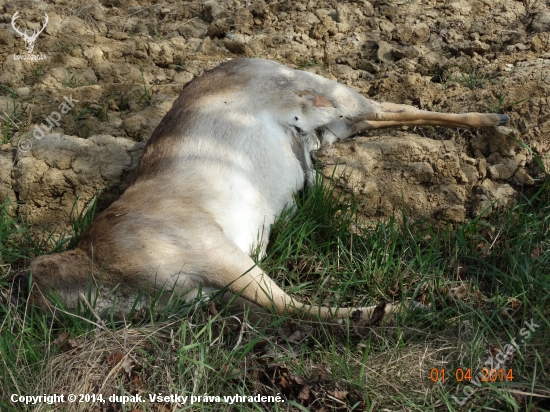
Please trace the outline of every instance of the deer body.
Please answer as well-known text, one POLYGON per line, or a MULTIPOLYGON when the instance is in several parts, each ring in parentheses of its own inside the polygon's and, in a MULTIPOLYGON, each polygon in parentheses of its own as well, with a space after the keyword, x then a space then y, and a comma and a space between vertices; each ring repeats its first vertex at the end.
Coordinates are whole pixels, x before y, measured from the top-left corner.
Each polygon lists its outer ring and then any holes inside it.
MULTIPOLYGON (((200 288, 204 291, 223 287, 264 308, 273 307, 280 313, 296 311, 323 318, 348 316, 352 309, 334 309, 304 305, 292 299, 254 263, 249 254, 258 249, 264 254, 271 225, 284 210, 293 206, 293 195, 304 187, 313 176, 310 154, 323 143, 328 144, 365 130, 402 124, 433 124, 473 126, 495 126, 508 120, 505 116, 489 114, 471 114, 459 115, 424 112, 408 106, 374 102, 340 84, 310 73, 291 69, 277 63, 260 59, 236 59, 225 63, 188 84, 150 138, 131 184, 122 196, 96 218, 82 237, 76 250, 34 259, 30 265, 35 285, 30 297, 40 306, 48 306, 46 296, 53 290, 70 305, 74 305, 80 293, 85 291, 91 274, 104 291, 118 285, 127 302, 119 297, 117 303, 123 312, 140 290, 175 289, 191 296, 200 288)), ((373 308, 363 308, 362 316, 369 317, 373 308)), ((113 300, 99 298, 106 308, 113 300)), ((396 309, 388 304, 386 313, 396 309)))

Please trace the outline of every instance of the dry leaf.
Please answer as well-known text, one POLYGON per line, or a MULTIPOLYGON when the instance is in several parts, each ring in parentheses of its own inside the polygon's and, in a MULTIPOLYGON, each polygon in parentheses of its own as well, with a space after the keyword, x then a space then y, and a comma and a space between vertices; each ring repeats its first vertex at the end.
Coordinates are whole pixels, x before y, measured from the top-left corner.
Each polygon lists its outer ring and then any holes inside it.
POLYGON ((75 340, 71 339, 70 338, 70 334, 66 331, 61 333, 60 334, 53 343, 56 345, 61 352, 68 352, 76 349, 80 349, 82 347, 77 344, 75 340))
POLYGON ((110 366, 115 366, 120 362, 121 362, 124 357, 124 354, 120 352, 114 352, 107 357, 107 361, 110 366))
POLYGON ((307 385, 305 385, 300 391, 298 395, 298 399, 305 400, 307 400, 306 401, 310 399, 310 387, 307 385))
POLYGON ((320 365, 315 368, 313 373, 312 374, 312 381, 318 381, 327 380, 330 378, 331 372, 329 368, 324 365, 320 365))
POLYGON ((214 303, 215 302, 210 302, 209 308, 209 312, 212 317, 218 315, 218 312, 216 307, 214 303))
POLYGON ((58 336, 53 342, 53 344, 59 348, 60 347, 70 338, 70 336, 69 332, 65 331, 63 332, 61 332, 58 336))
POLYGON ((341 400, 344 400, 348 394, 350 392, 346 391, 334 391, 336 392, 332 393, 333 396, 341 400))
POLYGON ((134 369, 135 363, 130 357, 126 357, 122 363, 121 366, 130 377, 133 367, 134 369))
POLYGON ((292 343, 301 343, 307 336, 308 335, 304 332, 305 331, 297 330, 295 332, 291 334, 288 338, 288 341, 292 343))
POLYGON ((462 279, 465 275, 467 275, 469 268, 468 270, 468 266, 459 266, 457 269, 457 277, 458 279, 462 279))
POLYGON ((281 376, 279 382, 279 383, 281 386, 281 387, 286 389, 290 388, 290 385, 287 379, 283 376, 281 376))
POLYGON ((378 326, 383 319, 385 315, 385 309, 387 304, 386 301, 381 301, 375 308, 372 315, 370 320, 369 321, 369 326, 378 326))
POLYGON ((459 299, 463 299, 469 296, 469 290, 467 286, 468 285, 462 284, 460 286, 454 287, 449 290, 450 295, 451 295, 459 299))
POLYGON ((143 379, 141 375, 136 373, 132 378, 131 382, 130 387, 133 392, 139 393, 143 393, 146 388, 145 383, 144 385, 143 379))
POLYGON ((302 385, 307 385, 307 380, 302 377, 298 375, 293 375, 292 378, 297 384, 302 385))
POLYGON ((520 299, 512 298, 510 304, 511 302, 511 307, 514 311, 522 306, 522 301, 518 300, 520 299))

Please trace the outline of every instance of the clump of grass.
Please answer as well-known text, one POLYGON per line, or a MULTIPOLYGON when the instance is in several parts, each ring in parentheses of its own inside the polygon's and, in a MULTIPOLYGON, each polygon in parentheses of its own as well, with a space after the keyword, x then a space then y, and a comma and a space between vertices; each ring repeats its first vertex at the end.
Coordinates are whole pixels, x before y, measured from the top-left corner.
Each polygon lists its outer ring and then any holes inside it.
POLYGON ((37 68, 32 71, 33 78, 33 82, 34 84, 38 84, 41 80, 45 73, 45 63, 41 63, 37 68))
POLYGON ((72 73, 71 68, 67 68, 68 78, 63 84, 67 87, 71 88, 72 89, 81 87, 88 86, 95 84, 95 81, 90 80, 90 81, 83 80, 78 78, 76 74, 77 73, 72 73))
POLYGON ((154 85, 149 87, 148 88, 147 83, 144 77, 144 71, 143 67, 140 66, 140 71, 142 79, 142 82, 143 92, 138 101, 138 103, 145 99, 150 106, 154 108, 154 105, 152 101, 152 98, 151 91, 154 86, 154 85))
POLYGON ((56 50, 61 53, 65 54, 69 54, 74 50, 75 46, 74 44, 68 44, 64 42, 56 42, 55 45, 56 50))
POLYGON ((0 85, 0 89, 4 91, 9 94, 12 98, 12 99, 16 99, 19 98, 19 95, 14 91, 8 87, 4 85, 0 85))
POLYGON ((19 217, 14 217, 15 213, 14 208, 16 206, 7 199, 0 207, 0 264, 14 265, 18 266, 24 262, 24 260, 47 253, 53 253, 61 250, 68 241, 64 236, 60 236, 54 231, 42 231, 40 235, 33 234, 27 222, 19 217))
POLYGON ((298 69, 302 70, 308 67, 316 67, 321 66, 321 64, 315 60, 298 59, 297 66, 298 69))
MULTIPOLYGON (((79 308, 78 317, 58 313, 56 323, 31 308, 18 308, 6 302, 0 303, 0 390, 4 393, 54 392, 53 386, 62 384, 69 392, 109 390, 116 394, 164 392, 185 395, 282 394, 286 403, 264 405, 268 410, 316 410, 317 405, 344 407, 348 410, 461 410, 452 396, 462 399, 465 382, 456 382, 455 371, 465 367, 478 372, 495 348, 501 348, 519 335, 527 320, 540 326, 505 365, 513 371, 514 381, 483 384, 461 409, 510 411, 548 408, 543 404, 550 382, 550 352, 549 295, 541 292, 550 289, 550 241, 550 184, 547 180, 532 197, 524 197, 516 206, 487 220, 474 219, 453 230, 436 232, 425 222, 411 222, 405 215, 364 229, 355 219, 359 202, 319 182, 296 199, 297 209, 290 211, 275 225, 270 245, 261 265, 285 290, 304 301, 320 304, 361 306, 387 300, 396 303, 412 298, 432 307, 429 312, 414 312, 386 319, 381 326, 365 331, 354 330, 353 322, 335 325, 272 317, 259 326, 227 314, 219 304, 184 305, 176 296, 161 313, 150 311, 143 322, 132 326, 128 318, 125 328, 108 316, 101 325, 88 307, 79 308), (64 331, 69 331, 73 343, 62 348, 52 343, 64 331), (430 381, 430 370, 445 369, 447 380, 430 381)), ((1 251, 19 248, 21 256, 36 253, 12 236, 18 220, 2 213, 1 251)), ((192 406, 197 410, 218 410, 228 405, 198 401, 192 406)), ((18 406, 3 398, 0 403, 1 410, 17 410, 18 406)), ((239 410, 258 410, 256 403, 235 404, 239 410)), ((130 407, 154 408, 148 402, 130 407)), ((90 220, 85 218, 78 225, 82 230, 90 220)), ((63 405, 53 406, 48 410, 62 410, 63 405)))
MULTIPOLYGON (((1 135, 0 144, 7 144, 11 140, 15 133, 26 125, 26 119, 28 112, 28 106, 23 102, 18 101, 12 96, 13 99, 11 105, 7 102, 5 109, 0 114, 0 119, 3 123, 1 130, 1 135)), ((12 93, 17 96, 15 92, 12 93)), ((8 88, 7 90, 12 90, 8 88)))
POLYGON ((80 204, 81 196, 79 195, 75 201, 71 213, 71 221, 73 230, 73 234, 68 244, 68 248, 72 248, 76 246, 78 240, 88 227, 93 221, 96 215, 98 198, 101 192, 101 188, 97 194, 92 197, 81 209, 80 204))
POLYGON ((483 88, 487 83, 489 81, 486 76, 482 74, 480 75, 475 68, 471 69, 468 69, 460 67, 446 67, 431 73, 432 77, 432 81, 446 85, 450 83, 459 83, 473 90, 483 88))

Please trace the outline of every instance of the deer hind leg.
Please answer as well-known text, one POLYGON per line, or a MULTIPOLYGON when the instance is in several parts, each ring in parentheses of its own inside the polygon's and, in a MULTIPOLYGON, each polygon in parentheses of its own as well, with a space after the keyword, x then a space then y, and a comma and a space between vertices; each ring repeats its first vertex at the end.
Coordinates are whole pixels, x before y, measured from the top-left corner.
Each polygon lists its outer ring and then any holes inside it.
POLYGON ((64 308, 75 310, 83 300, 95 307, 99 314, 104 311, 113 312, 115 317, 120 318, 135 309, 147 307, 147 294, 142 293, 137 282, 123 282, 122 277, 110 275, 99 266, 93 263, 90 257, 82 250, 77 248, 73 250, 51 255, 40 256, 34 259, 26 271, 20 273, 14 281, 21 286, 21 293, 28 296, 29 300, 35 306, 52 313, 58 310, 55 308, 57 300, 64 308), (32 287, 29 288, 29 279, 32 275, 32 287))
POLYGON ((509 122, 509 117, 505 115, 489 113, 468 113, 460 114, 432 112, 418 109, 412 106, 392 103, 381 103, 373 102, 376 111, 368 114, 367 119, 360 120, 352 126, 352 134, 375 129, 399 126, 426 125, 450 127, 466 127, 471 128, 504 126, 509 122))
MULTIPOLYGON (((242 298, 264 309, 273 309, 278 314, 292 314, 317 319, 340 319, 349 317, 354 311, 360 311, 361 319, 369 320, 375 311, 376 306, 357 308, 336 308, 320 306, 306 305, 292 298, 281 289, 266 273, 257 266, 251 258, 230 241, 226 240, 222 248, 218 243, 217 256, 212 256, 211 260, 213 267, 209 268, 209 279, 203 279, 213 286, 221 288, 226 287, 229 292, 242 298)), ((388 304, 385 308, 385 314, 397 312, 400 308, 394 305, 388 304)))

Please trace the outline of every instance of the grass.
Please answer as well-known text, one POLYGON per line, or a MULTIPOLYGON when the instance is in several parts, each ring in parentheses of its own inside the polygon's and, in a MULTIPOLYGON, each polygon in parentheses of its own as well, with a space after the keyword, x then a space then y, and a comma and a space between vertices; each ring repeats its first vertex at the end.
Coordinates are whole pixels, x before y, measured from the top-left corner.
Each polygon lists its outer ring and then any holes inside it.
POLYGON ((40 66, 32 71, 33 78, 34 82, 32 83, 37 84, 38 84, 41 80, 45 73, 45 63, 41 63, 40 66))
POLYGON ((150 107, 154 107, 154 105, 152 101, 152 97, 151 90, 153 89, 154 85, 148 87, 144 75, 144 71, 143 67, 140 66, 140 71, 142 79, 142 82, 143 92, 138 101, 138 103, 142 101, 144 99, 146 100, 150 107))
POLYGON ((297 68, 300 70, 302 70, 308 67, 316 67, 321 66, 321 64, 315 60, 313 60, 299 59, 297 63, 297 68))
POLYGON ((77 73, 72 73, 71 68, 67 68, 67 74, 68 78, 63 84, 67 87, 72 89, 77 88, 88 86, 95 84, 96 82, 92 80, 87 81, 82 79, 79 79, 76 74, 77 73))
POLYGON ((19 95, 14 91, 8 87, 3 85, 0 85, 0 90, 2 90, 8 94, 13 98, 11 99, 15 99, 19 98, 19 95))
POLYGON ((28 105, 26 104, 27 100, 17 101, 18 95, 9 88, 3 87, 9 93, 12 98, 11 106, 8 102, 5 108, 0 113, 0 119, 3 123, 0 127, 0 144, 8 144, 13 137, 15 133, 26 125, 26 119, 28 116, 28 105))
POLYGON ((480 75, 475 69, 468 69, 460 67, 447 67, 432 73, 432 81, 446 85, 452 83, 459 83, 466 87, 470 88, 472 91, 484 87, 488 81, 485 75, 480 75))
MULTIPOLYGON (((8 302, 10 268, 23 268, 27 258, 64 249, 76 238, 34 237, 20 218, 9 217, 9 205, 3 205, 0 223, 0 249, 3 271, 0 310, 0 393, 0 409, 4 411, 36 410, 68 410, 67 406, 42 404, 27 407, 9 400, 12 393, 27 395, 60 393, 103 394, 106 408, 112 395, 140 395, 147 401, 150 395, 181 395, 179 407, 170 401, 116 404, 113 410, 175 410, 321 410, 366 410, 457 411, 461 410, 536 411, 550 410, 548 399, 550 383, 550 298, 547 292, 550 288, 550 184, 547 179, 533 196, 523 198, 514 208, 486 220, 474 219, 453 230, 436 233, 424 222, 411 222, 404 216, 364 229, 358 227, 354 216, 359 203, 319 183, 297 199, 297 213, 284 215, 274 227, 268 253, 260 264, 288 292, 305 302, 332 305, 372 305, 384 300, 399 302, 412 299, 430 306, 430 311, 411 312, 385 319, 380 326, 364 330, 351 321, 338 325, 275 317, 261 325, 229 315, 221 305, 202 301, 186 304, 176 298, 159 313, 148 311, 139 320, 119 322, 109 317, 99 321, 91 310, 82 305, 75 317, 59 312, 54 321, 22 302, 18 306, 8 302), (512 369, 513 381, 471 384, 465 401, 465 382, 457 382, 455 370, 481 372, 485 362, 514 339, 519 346, 505 364, 506 373, 512 369), (252 402, 239 398, 230 406, 222 396, 252 396, 259 395, 280 396, 285 402, 252 402), (526 339, 526 324, 538 324, 526 339), (193 402, 190 396, 210 396, 193 402)), ((93 215, 93 202, 75 223, 77 233, 83 230, 93 215)), ((70 410, 90 410, 92 403, 73 403, 70 410)))
POLYGON ((67 44, 63 42, 56 42, 55 45, 56 50, 61 53, 66 54, 67 54, 71 53, 75 46, 74 44, 67 44))

